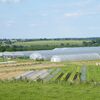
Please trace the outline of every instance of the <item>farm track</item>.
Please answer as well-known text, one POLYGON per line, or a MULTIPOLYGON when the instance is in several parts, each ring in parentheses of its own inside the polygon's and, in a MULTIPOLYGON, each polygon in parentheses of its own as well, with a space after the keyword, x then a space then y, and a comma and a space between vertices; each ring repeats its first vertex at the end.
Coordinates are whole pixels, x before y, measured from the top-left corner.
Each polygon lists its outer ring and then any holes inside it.
POLYGON ((10 79, 15 77, 25 72, 23 71, 17 71, 15 72, 10 72, 0 73, 0 78, 1 80, 6 79, 10 79))
POLYGON ((55 68, 59 67, 63 67, 65 65, 59 64, 38 64, 34 65, 25 65, 17 67, 15 66, 11 67, 13 66, 5 67, 0 68, 0 72, 4 72, 15 71, 22 71, 33 70, 42 69, 46 69, 55 67, 55 68))
POLYGON ((15 67, 26 66, 30 66, 38 64, 41 64, 39 63, 16 63, 12 64, 0 64, 0 68, 9 67, 15 67))

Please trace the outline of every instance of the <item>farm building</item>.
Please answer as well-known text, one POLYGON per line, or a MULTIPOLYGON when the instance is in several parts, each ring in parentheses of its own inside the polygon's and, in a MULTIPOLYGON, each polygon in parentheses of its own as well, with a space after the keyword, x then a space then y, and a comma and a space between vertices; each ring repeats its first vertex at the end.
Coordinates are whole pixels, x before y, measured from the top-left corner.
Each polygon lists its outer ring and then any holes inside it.
POLYGON ((96 53, 91 53, 87 54, 80 54, 66 55, 56 55, 51 58, 51 62, 56 62, 69 61, 75 61, 88 60, 96 60, 100 59, 100 55, 96 53))

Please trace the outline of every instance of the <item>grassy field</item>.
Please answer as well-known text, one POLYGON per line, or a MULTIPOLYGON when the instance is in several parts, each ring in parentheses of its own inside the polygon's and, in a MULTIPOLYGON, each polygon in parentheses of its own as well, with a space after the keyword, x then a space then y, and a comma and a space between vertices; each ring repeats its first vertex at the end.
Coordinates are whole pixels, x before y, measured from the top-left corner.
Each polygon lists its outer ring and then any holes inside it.
POLYGON ((87 40, 84 39, 80 40, 39 40, 25 41, 21 41, 9 42, 11 43, 7 42, 9 43, 5 42, 7 43, 2 43, 0 49, 1 52, 8 51, 26 51, 41 50, 51 50, 55 48, 71 47, 86 47, 95 46, 99 46, 99 44, 92 41, 93 40, 87 40))
POLYGON ((4 82, 0 82, 0 100, 99 100, 100 98, 100 86, 96 85, 98 86, 91 84, 86 84, 70 85, 67 83, 44 83, 30 82, 20 81, 16 81, 8 82, 10 81, 6 81, 4 82))
MULTIPOLYGON (((82 45, 82 44, 84 40, 45 40, 43 41, 38 41, 24 42, 17 42, 13 45, 17 45, 21 46, 19 45, 24 46, 22 45, 26 46, 37 45, 61 45, 62 43, 66 45, 68 43, 72 45, 78 44, 76 45, 82 45)), ((88 42, 89 42, 89 40, 85 41, 88 42)))

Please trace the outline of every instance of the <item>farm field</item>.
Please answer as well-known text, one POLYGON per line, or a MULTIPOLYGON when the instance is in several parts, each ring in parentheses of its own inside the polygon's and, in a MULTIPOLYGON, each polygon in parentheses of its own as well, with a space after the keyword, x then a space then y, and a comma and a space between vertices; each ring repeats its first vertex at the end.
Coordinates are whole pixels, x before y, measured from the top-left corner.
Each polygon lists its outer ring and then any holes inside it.
MULTIPOLYGON (((18 41, 14 43, 12 43, 12 46, 15 46, 19 48, 15 48, 14 51, 20 51, 27 50, 25 51, 32 50, 50 50, 55 48, 68 47, 82 47, 87 45, 84 44, 84 40, 41 40, 43 41, 39 40, 37 41, 25 41, 27 42, 23 41, 25 42, 19 41, 18 41)), ((91 44, 88 43, 91 43, 91 40, 85 40, 85 43, 89 44, 87 46, 91 44)), ((8 50, 9 52, 9 49, 8 50)))
POLYGON ((99 100, 100 96, 100 66, 96 66, 97 61, 99 64, 100 60, 90 61, 86 61, 68 62, 52 63, 48 61, 35 61, 24 59, 13 59, 9 61, 15 61, 15 63, 3 64, 1 62, 0 67, 0 100, 33 100, 34 97, 34 100, 67 100, 65 99, 72 100, 81 100, 79 99, 86 100, 99 100))
POLYGON ((96 86, 92 84, 82 84, 74 85, 70 85, 66 83, 47 83, 35 82, 19 81, 4 81, 6 82, 1 81, 0 84, 0 100, 34 100, 32 99, 37 100, 67 100, 65 99, 70 100, 99 100, 100 98, 100 86, 96 86))
POLYGON ((63 39, 59 40, 60 39, 54 39, 48 40, 50 39, 46 39, 40 40, 42 39, 36 40, 25 40, 21 39, 23 40, 5 40, 0 43, 1 44, 0 48, 0 52, 9 51, 29 51, 44 50, 51 50, 55 48, 59 48, 70 47, 87 47, 100 46, 100 44, 97 40, 96 42, 96 39, 65 39, 67 40, 63 39))
POLYGON ((85 61, 69 62, 52 63, 48 61, 42 61, 44 62, 38 61, 32 61, 31 59, 29 63, 27 60, 22 61, 18 59, 17 60, 16 58, 15 63, 9 64, 11 63, 7 64, 0 64, 0 77, 1 81, 3 79, 10 79, 15 78, 19 76, 19 80, 21 76, 22 79, 23 77, 24 76, 24 78, 26 78, 31 79, 37 81, 35 80, 50 81, 57 81, 55 80, 62 81, 75 82, 75 81, 79 82, 81 81, 80 79, 83 67, 85 67, 85 71, 86 75, 85 74, 86 80, 86 81, 93 82, 100 82, 100 67, 95 65, 98 62, 100 62, 100 60, 92 61, 85 61), (31 78, 34 76, 36 76, 35 78, 31 78), (26 75, 22 75, 24 74, 26 75), (41 76, 43 77, 40 77, 41 76))
POLYGON ((100 0, 0 0, 0 9, 1 7, 0 14, 0 100, 100 100, 100 0))
MULTIPOLYGON (((82 45, 82 44, 84 40, 42 40, 44 41, 39 40, 41 41, 37 41, 25 42, 18 42, 14 43, 14 45, 23 46, 24 44, 24 46, 37 45, 61 45, 62 43, 66 45, 68 43, 72 45, 75 44, 82 45)), ((89 40, 85 41, 88 42, 89 42, 89 40)))
POLYGON ((48 40, 50 39, 46 39, 40 40, 42 39, 36 40, 25 40, 21 39, 23 40, 5 40, 0 43, 1 44, 0 47, 0 52, 9 51, 29 51, 44 50, 51 50, 55 48, 59 48, 70 47, 87 47, 100 46, 100 43, 94 39, 72 39, 74 40, 70 39, 66 40, 64 39, 58 40, 60 39, 54 39, 48 40))

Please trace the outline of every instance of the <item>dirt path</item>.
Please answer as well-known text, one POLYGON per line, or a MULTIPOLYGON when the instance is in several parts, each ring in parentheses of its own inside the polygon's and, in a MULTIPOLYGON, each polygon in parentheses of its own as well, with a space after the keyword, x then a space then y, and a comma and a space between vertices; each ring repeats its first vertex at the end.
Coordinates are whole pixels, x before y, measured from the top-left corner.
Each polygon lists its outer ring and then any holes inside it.
POLYGON ((43 69, 51 68, 60 67, 64 67, 64 65, 62 64, 58 64, 60 63, 56 64, 57 63, 54 64, 55 63, 51 64, 47 63, 49 64, 43 64, 29 65, 23 65, 25 66, 19 65, 19 67, 15 67, 13 66, 12 68, 12 66, 0 68, 0 72, 4 72, 15 71, 23 71, 30 70, 43 69))
POLYGON ((19 75, 25 72, 23 71, 15 71, 13 72, 8 72, 0 73, 0 78, 1 80, 6 79, 10 79, 19 75))

